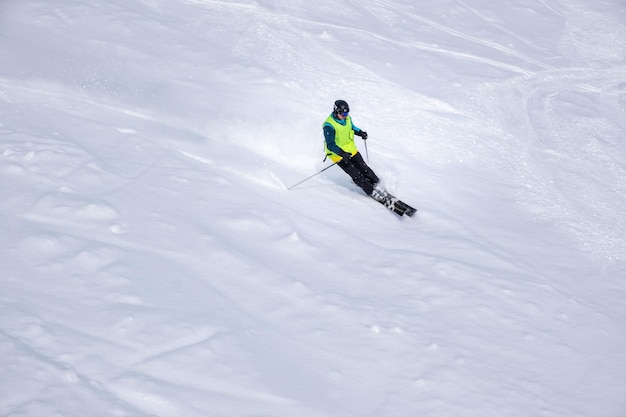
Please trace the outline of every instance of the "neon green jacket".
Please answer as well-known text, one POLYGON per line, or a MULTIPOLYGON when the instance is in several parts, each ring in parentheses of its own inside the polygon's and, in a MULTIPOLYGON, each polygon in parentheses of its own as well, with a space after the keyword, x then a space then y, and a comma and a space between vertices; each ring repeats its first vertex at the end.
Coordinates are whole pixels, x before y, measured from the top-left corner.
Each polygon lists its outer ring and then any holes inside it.
POLYGON ((326 155, 334 162, 339 162, 342 158, 338 155, 342 151, 350 153, 353 157, 358 151, 354 139, 354 133, 360 131, 360 129, 352 124, 352 118, 349 116, 343 121, 336 119, 333 114, 330 114, 324 123, 323 128, 325 139, 325 149, 326 155))

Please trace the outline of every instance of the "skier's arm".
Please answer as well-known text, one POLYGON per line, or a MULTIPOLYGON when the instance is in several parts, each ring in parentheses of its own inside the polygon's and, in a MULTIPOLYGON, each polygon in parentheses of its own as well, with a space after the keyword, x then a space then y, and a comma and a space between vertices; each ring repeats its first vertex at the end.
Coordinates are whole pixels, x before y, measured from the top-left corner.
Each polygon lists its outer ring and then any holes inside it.
POLYGON ((323 131, 325 139, 327 149, 332 152, 338 155, 342 155, 344 151, 336 144, 335 139, 335 129, 329 124, 324 124, 323 131))
POLYGON ((355 135, 362 137, 365 141, 368 137, 367 132, 366 132, 360 128, 353 124, 352 123, 352 128, 355 133, 355 135))

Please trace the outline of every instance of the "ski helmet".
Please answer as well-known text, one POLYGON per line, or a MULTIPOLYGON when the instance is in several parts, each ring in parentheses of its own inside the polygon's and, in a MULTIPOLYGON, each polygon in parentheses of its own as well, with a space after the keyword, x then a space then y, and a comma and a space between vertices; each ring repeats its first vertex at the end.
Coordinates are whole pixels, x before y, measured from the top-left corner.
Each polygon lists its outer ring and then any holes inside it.
POLYGON ((350 111, 349 106, 347 102, 343 100, 336 100, 334 104, 334 113, 336 114, 340 114, 347 113, 350 111))

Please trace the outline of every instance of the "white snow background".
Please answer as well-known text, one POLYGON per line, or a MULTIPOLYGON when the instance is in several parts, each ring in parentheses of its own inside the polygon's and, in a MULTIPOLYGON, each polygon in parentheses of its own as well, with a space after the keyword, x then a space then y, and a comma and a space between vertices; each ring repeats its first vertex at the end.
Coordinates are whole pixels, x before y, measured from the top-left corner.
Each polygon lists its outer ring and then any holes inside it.
POLYGON ((623 0, 347 0, 342 2, 299 0, 2 0, 0 12, 0 417, 81 417, 625 417, 626 411, 626 5, 623 0), (337 166, 292 189, 286 188, 324 168, 321 126, 338 98, 350 102, 354 123, 369 132, 367 157, 389 190, 420 209, 414 218, 400 218, 363 194, 337 166))

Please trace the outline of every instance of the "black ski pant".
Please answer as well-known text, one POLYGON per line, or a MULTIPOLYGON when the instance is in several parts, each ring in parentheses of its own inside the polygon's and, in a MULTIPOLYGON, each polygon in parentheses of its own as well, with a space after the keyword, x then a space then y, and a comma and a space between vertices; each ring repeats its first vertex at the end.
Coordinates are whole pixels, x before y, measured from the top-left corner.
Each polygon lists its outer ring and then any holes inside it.
POLYGON ((379 179, 371 168, 364 161, 360 153, 357 152, 351 159, 344 158, 337 163, 352 179, 358 186, 362 188, 367 195, 371 195, 375 186, 379 181, 379 179))

